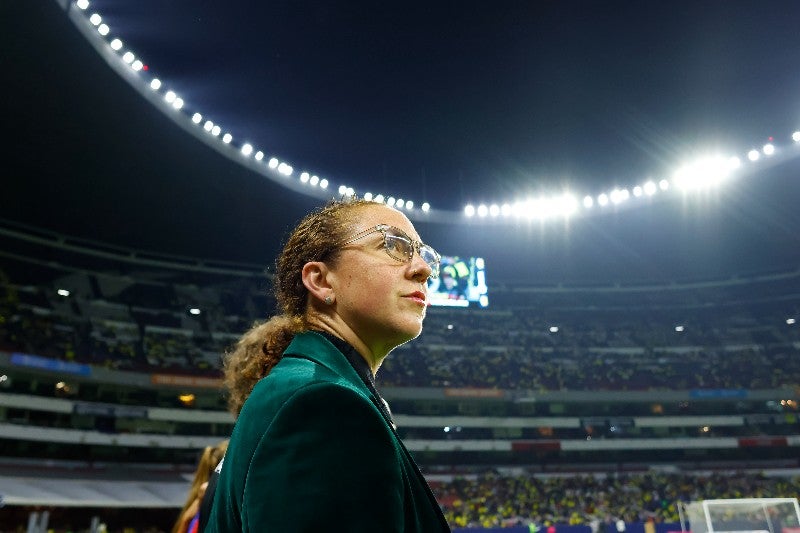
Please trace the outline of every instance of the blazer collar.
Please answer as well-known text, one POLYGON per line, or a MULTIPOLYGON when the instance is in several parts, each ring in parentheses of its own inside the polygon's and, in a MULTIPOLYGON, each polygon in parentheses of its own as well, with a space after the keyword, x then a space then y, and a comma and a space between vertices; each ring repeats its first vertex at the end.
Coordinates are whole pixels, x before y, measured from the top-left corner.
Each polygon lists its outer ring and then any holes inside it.
POLYGON ((322 335, 313 331, 307 331, 296 334, 284 352, 284 356, 300 356, 313 361, 329 369, 369 396, 373 396, 371 392, 345 356, 329 341, 322 335))

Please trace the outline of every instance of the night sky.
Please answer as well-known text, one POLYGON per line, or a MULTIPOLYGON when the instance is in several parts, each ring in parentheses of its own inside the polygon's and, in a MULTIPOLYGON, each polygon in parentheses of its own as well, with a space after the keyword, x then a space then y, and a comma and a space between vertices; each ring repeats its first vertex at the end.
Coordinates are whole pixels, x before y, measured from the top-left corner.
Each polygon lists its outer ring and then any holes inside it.
MULTIPOLYGON (((136 1, 98 0, 91 3, 118 36, 188 103, 242 139, 331 181, 406 198, 452 212, 452 223, 415 222, 424 238, 446 254, 485 256, 490 281, 537 283, 682 279, 797 267, 800 262, 798 160, 784 155, 792 150, 791 133, 800 127, 800 5, 796 2, 407 2, 401 3, 136 1), (485 224, 464 219, 461 208, 467 203, 512 201, 519 196, 571 191, 579 197, 670 175, 684 160, 714 149, 743 157, 750 148, 760 148, 772 136, 785 151, 781 160, 705 194, 655 199, 647 205, 562 221, 485 224)), ((4 127, 2 219, 139 249, 270 264, 287 229, 320 201, 280 186, 207 148, 155 109, 105 63, 53 0, 0 4, 4 127)))

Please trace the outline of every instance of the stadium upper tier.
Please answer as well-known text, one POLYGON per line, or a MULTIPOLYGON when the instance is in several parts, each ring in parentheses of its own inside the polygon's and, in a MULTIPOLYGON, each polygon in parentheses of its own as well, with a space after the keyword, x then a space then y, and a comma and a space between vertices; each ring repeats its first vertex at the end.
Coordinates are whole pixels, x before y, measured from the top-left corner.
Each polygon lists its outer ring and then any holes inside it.
MULTIPOLYGON (((800 274, 800 270, 710 280, 629 285, 541 286, 495 286, 490 309, 430 308, 422 336, 387 359, 377 377, 382 387, 469 387, 533 391, 756 389, 791 387, 800 384, 800 325, 794 323, 800 310, 800 274)), ((276 307, 269 288, 270 276, 254 266, 214 263, 83 244, 45 234, 3 234, 0 345, 2 349, 123 370, 219 377, 221 356, 254 321, 266 319, 276 307)))

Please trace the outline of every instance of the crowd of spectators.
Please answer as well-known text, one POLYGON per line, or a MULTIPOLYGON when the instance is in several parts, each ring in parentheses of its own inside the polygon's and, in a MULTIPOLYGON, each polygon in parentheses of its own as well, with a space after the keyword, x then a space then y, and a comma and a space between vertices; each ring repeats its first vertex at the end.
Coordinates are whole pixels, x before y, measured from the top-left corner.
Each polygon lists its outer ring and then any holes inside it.
POLYGON ((443 508, 449 523, 454 527, 496 527, 533 524, 537 527, 545 527, 552 524, 591 525, 593 530, 607 531, 604 525, 612 524, 621 519, 626 522, 644 522, 651 518, 658 523, 680 523, 678 502, 686 503, 708 499, 783 497, 794 498, 800 496, 800 477, 769 477, 759 473, 739 472, 688 474, 684 473, 631 473, 615 475, 579 475, 567 477, 536 477, 529 475, 504 475, 494 470, 471 478, 457 477, 451 481, 434 484, 434 491, 443 508))
MULTIPOLYGON (((472 387, 542 391, 563 390, 735 389, 773 388, 796 385, 800 369, 800 326, 787 323, 780 298, 750 307, 723 301, 726 313, 713 306, 676 307, 659 301, 657 293, 618 294, 615 306, 607 294, 590 307, 570 303, 575 296, 567 293, 559 306, 556 296, 547 294, 546 307, 513 305, 497 309, 453 309, 431 308, 422 336, 387 359, 377 376, 382 387, 472 387)), ((2 283, 2 316, 0 320, 0 348, 113 368, 137 371, 220 375, 220 357, 248 326, 268 313, 269 301, 249 280, 214 289, 132 283, 112 296, 97 294, 90 282, 82 285, 89 288, 62 296, 51 286, 16 285, 6 277, 2 283)), ((666 302, 675 296, 664 292, 666 302)))

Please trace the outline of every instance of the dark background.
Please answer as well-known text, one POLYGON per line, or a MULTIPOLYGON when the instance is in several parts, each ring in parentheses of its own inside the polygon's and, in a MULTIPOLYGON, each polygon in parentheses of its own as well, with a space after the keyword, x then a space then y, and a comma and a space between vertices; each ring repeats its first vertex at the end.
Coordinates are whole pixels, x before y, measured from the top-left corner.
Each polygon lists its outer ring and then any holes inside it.
MULTIPOLYGON (((164 80, 190 104, 243 139, 334 182, 406 198, 452 212, 451 223, 415 222, 421 236, 445 254, 485 256, 489 282, 539 284, 712 278, 800 267, 798 162, 790 135, 800 124, 800 41, 796 28, 800 7, 796 2, 507 2, 495 5, 484 2, 402 3, 119 1, 97 0, 90 7, 164 80), (761 147, 772 135, 783 154, 780 164, 759 166, 717 189, 692 195, 664 194, 635 208, 611 209, 563 221, 490 224, 462 216, 466 202, 509 202, 520 196, 573 191, 578 198, 669 176, 685 160, 713 149, 745 159, 746 150, 761 147)), ((0 218, 94 240, 174 254, 271 264, 287 229, 321 201, 287 189, 209 149, 154 108, 103 61, 53 0, 0 4, 0 56, 2 71, 3 162, 0 218)))

